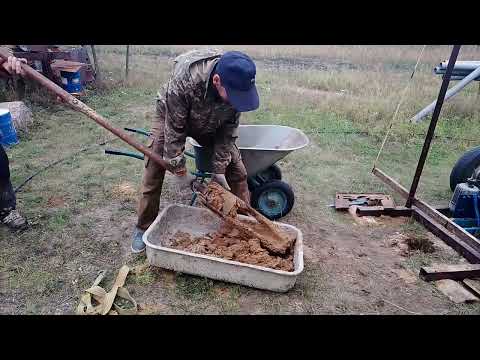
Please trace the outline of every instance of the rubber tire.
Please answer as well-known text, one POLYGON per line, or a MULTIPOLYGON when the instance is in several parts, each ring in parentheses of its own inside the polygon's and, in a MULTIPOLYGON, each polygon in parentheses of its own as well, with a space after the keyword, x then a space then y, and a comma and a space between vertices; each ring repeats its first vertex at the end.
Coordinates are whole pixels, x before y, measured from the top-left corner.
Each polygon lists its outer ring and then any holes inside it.
POLYGON ((480 146, 472 149, 463 154, 458 160, 452 170, 450 176, 450 187, 453 192, 457 184, 465 182, 468 178, 472 176, 476 168, 480 166, 480 146))
POLYGON ((295 199, 293 191, 290 186, 286 183, 282 181, 278 180, 273 180, 262 185, 257 188, 255 188, 251 195, 251 206, 261 213, 263 215, 271 220, 275 220, 287 215, 293 207, 295 199), (287 202, 282 212, 274 214, 267 214, 262 211, 259 207, 259 200, 261 195, 266 191, 273 189, 283 192, 286 197, 287 202))

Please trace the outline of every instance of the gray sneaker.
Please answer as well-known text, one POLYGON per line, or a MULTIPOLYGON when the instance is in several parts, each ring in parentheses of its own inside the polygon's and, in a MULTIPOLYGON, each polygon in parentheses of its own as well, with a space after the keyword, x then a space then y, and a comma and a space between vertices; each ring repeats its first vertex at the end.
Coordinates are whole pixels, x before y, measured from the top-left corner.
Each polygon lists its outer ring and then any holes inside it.
POLYGON ((135 227, 135 229, 132 236, 132 242, 131 249, 133 253, 140 253, 144 251, 146 247, 146 246, 143 241, 142 237, 145 231, 135 227))
POLYGON ((1 220, 1 222, 11 229, 14 230, 22 230, 26 228, 27 226, 27 222, 25 218, 17 211, 19 210, 14 209, 9 212, 8 215, 4 216, 1 220))

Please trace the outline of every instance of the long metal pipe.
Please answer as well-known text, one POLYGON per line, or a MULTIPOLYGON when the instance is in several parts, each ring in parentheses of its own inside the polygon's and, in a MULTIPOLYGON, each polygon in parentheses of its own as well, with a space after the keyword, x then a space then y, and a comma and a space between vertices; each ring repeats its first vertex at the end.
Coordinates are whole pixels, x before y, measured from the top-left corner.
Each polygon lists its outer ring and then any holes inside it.
MULTIPOLYGON (((454 69, 452 73, 453 74, 469 75, 471 72, 475 70, 475 69, 468 70, 464 70, 454 69)), ((445 74, 446 70, 445 68, 441 68, 437 67, 434 69, 434 73, 437 74, 445 74)))
POLYGON ((455 45, 452 50, 445 76, 444 76, 435 106, 431 121, 427 132, 422 150, 412 183, 410 189, 408 198, 405 207, 410 208, 415 198, 415 195, 425 162, 428 154, 432 139, 433 139, 436 126, 444 100, 445 99, 450 79, 461 45, 455 45))
MULTIPOLYGON (((480 76, 480 66, 479 66, 467 76, 457 84, 449 90, 446 93, 444 101, 445 101, 457 94, 461 90, 467 85, 478 77, 480 76)), ((417 123, 421 121, 425 116, 431 113, 434 109, 436 105, 437 101, 434 101, 414 116, 410 121, 417 123)))
MULTIPOLYGON (((455 80, 455 81, 462 80, 466 77, 464 76, 456 75, 452 75, 450 80, 452 81, 455 80)), ((473 80, 476 81, 480 81, 480 76, 473 80)))
MULTIPOLYGON (((475 69, 480 66, 480 61, 456 61, 454 69, 457 70, 468 70, 472 71, 475 69)), ((446 69, 448 61, 445 61, 440 63, 438 67, 442 69, 446 69)))

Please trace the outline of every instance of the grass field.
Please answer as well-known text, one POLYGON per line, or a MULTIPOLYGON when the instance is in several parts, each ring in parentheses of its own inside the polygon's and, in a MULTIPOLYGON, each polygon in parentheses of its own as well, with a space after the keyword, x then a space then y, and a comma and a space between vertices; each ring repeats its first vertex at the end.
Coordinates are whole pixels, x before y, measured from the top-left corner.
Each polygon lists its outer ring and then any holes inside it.
MULTIPOLYGON (((275 294, 151 268, 145 274, 132 277, 127 284, 139 302, 154 313, 405 313, 387 303, 392 302, 420 313, 479 313, 478 307, 471 305, 454 306, 431 285, 418 280, 399 288, 395 287, 397 271, 417 272, 420 266, 434 262, 460 261, 458 256, 441 247, 431 255, 413 251, 408 257, 400 256, 383 243, 396 231, 425 236, 425 231, 414 223, 384 225, 377 228, 352 226, 352 219, 329 208, 337 191, 391 191, 369 173, 383 138, 421 49, 417 46, 220 46, 248 52, 258 64, 257 82, 262 104, 259 110, 242 115, 242 123, 286 125, 302 129, 312 141, 307 148, 291 154, 280 162, 286 181, 295 189, 296 203, 294 209, 283 221, 299 227, 305 235, 306 269, 294 290, 287 294, 275 294)), ((145 260, 129 253, 129 237, 135 221, 136 197, 143 169, 142 161, 103 155, 104 146, 94 146, 73 156, 79 150, 113 137, 84 116, 58 105, 46 94, 35 92, 26 100, 34 111, 35 125, 21 136, 21 143, 9 150, 13 183, 16 187, 27 177, 52 162, 65 157, 69 158, 35 177, 18 195, 19 207, 31 221, 32 228, 16 235, 0 227, 0 270, 7 274, 6 289, 0 296, 2 313, 72 313, 83 290, 90 286, 99 270, 108 269, 110 282, 123 263, 136 264, 145 260)), ((89 90, 84 101, 119 127, 129 126, 149 128, 156 92, 168 77, 172 58, 183 51, 199 46, 137 46, 131 46, 130 76, 127 82, 123 80, 125 48, 120 46, 98 46, 98 54, 107 86, 102 90, 89 90)), ((446 204, 450 198, 449 175, 453 164, 466 149, 478 145, 479 128, 478 84, 474 83, 445 104, 421 182, 418 195, 434 204, 446 204)), ((433 74, 433 66, 449 57, 451 48, 446 46, 427 46, 378 165, 408 188, 421 150, 429 118, 417 126, 407 120, 437 97, 442 78, 433 74)), ((189 194, 178 194, 168 176, 161 206, 173 202, 188 203, 189 194)), ((459 55, 459 60, 479 60, 480 48, 466 45, 459 55)), ((128 148, 119 141, 114 140, 107 147, 128 148)), ((5 100, 11 99, 11 94, 4 94, 5 100)))

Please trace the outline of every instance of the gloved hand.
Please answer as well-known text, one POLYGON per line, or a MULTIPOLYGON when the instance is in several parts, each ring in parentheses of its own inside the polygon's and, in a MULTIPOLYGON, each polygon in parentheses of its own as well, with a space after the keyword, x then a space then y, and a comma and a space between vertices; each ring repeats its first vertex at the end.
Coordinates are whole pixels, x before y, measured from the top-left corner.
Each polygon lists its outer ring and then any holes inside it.
POLYGON ((212 178, 211 179, 219 184, 226 189, 226 190, 231 191, 231 189, 228 183, 224 174, 214 174, 216 173, 212 174, 212 178))
POLYGON ((169 164, 174 168, 174 175, 181 177, 185 176, 187 175, 186 162, 185 156, 182 154, 172 159, 168 160, 169 164))

